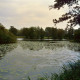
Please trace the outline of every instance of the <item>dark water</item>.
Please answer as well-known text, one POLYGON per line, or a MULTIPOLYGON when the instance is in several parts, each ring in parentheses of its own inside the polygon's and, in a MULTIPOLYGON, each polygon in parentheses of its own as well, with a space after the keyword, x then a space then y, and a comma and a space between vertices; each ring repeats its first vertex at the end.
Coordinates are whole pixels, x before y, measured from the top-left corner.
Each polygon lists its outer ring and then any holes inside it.
POLYGON ((27 80, 27 77, 30 76, 32 80, 36 80, 37 77, 40 77, 46 74, 49 75, 51 74, 49 73, 59 73, 61 70, 61 66, 62 68, 63 64, 67 65, 69 63, 67 62, 72 62, 77 61, 80 57, 80 44, 76 43, 71 43, 67 41, 62 41, 54 43, 46 42, 40 42, 36 41, 38 42, 23 41, 19 41, 19 42, 14 44, 10 44, 0 45, 0 80, 27 80))

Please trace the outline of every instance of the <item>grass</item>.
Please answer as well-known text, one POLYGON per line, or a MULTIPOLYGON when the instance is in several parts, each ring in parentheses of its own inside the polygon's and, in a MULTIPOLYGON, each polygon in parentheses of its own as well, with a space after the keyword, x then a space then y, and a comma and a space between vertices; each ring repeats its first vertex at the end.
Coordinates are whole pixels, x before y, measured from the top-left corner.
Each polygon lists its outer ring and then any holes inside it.
MULTIPOLYGON (((66 68, 64 65, 63 70, 63 72, 59 74, 51 74, 51 76, 49 77, 41 77, 36 80, 80 80, 80 60, 74 63, 70 63, 69 65, 69 68, 66 68)), ((27 80, 32 80, 30 78, 27 80)))
POLYGON ((80 80, 80 61, 77 62, 73 63, 74 64, 70 63, 69 65, 69 69, 66 69, 64 66, 63 69, 65 71, 62 71, 64 72, 59 75, 55 74, 54 79, 51 80, 80 80))

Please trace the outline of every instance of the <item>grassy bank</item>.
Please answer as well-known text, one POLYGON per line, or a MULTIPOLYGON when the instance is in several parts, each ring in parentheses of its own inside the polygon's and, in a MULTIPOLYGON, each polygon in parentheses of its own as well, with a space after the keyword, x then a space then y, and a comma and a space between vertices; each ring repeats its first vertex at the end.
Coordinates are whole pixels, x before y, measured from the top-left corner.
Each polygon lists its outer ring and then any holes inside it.
MULTIPOLYGON (((45 76, 47 77, 41 77, 36 80, 80 80, 80 61, 76 61, 78 62, 72 63, 69 64, 69 68, 68 69, 64 67, 63 68, 63 72, 59 74, 51 74, 51 76, 49 77, 45 76)), ((28 80, 31 80, 29 77, 28 80)))

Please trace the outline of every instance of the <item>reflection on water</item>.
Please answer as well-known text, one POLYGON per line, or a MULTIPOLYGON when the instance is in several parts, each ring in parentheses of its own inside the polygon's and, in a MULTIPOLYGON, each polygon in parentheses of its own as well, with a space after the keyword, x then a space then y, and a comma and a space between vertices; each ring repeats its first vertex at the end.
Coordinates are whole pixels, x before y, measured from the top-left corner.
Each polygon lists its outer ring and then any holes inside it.
POLYGON ((79 51, 80 53, 80 44, 78 43, 70 43, 69 45, 68 43, 68 48, 75 51, 79 51))
POLYGON ((78 43, 71 43, 66 41, 62 42, 57 42, 59 41, 51 43, 49 42, 34 42, 36 41, 32 42, 28 41, 27 43, 26 41, 20 42, 22 41, 19 42, 20 46, 24 49, 35 50, 40 50, 44 48, 53 50, 54 49, 62 48, 63 47, 76 51, 80 51, 80 44, 78 43))
POLYGON ((36 80, 36 78, 42 76, 44 74, 48 74, 49 76, 51 72, 52 73, 59 72, 60 71, 63 64, 67 65, 67 62, 73 62, 79 59, 80 53, 79 55, 80 51, 80 44, 76 43, 71 43, 66 41, 56 42, 58 43, 43 42, 33 41, 35 42, 27 41, 20 41, 16 44, 12 44, 0 45, 0 56, 2 59, 0 61, 0 80, 26 80, 29 75, 32 79, 32 80, 36 80))
POLYGON ((1 60, 3 56, 4 57, 6 53, 11 51, 18 46, 16 45, 18 44, 6 44, 8 45, 4 44, 2 45, 0 45, 0 58, 1 60))

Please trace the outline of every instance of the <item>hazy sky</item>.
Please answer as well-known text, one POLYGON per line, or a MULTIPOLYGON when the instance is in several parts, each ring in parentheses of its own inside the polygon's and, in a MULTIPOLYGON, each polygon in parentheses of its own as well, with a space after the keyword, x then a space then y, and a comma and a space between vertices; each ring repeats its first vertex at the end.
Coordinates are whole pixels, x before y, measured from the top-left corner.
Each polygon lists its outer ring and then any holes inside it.
MULTIPOLYGON (((2 23, 6 28, 10 28, 8 27, 13 26, 19 29, 23 27, 39 26, 44 28, 49 26, 50 27, 54 26, 53 21, 52 23, 53 18, 57 18, 63 14, 63 13, 68 11, 68 10, 67 8, 63 9, 62 9, 59 11, 52 9, 53 10, 49 10, 49 5, 50 5, 54 4, 54 0, 0 0, 0 23, 2 23)), ((67 22, 58 24, 58 25, 59 28, 63 28, 67 25, 65 25, 66 23, 67 22)))

